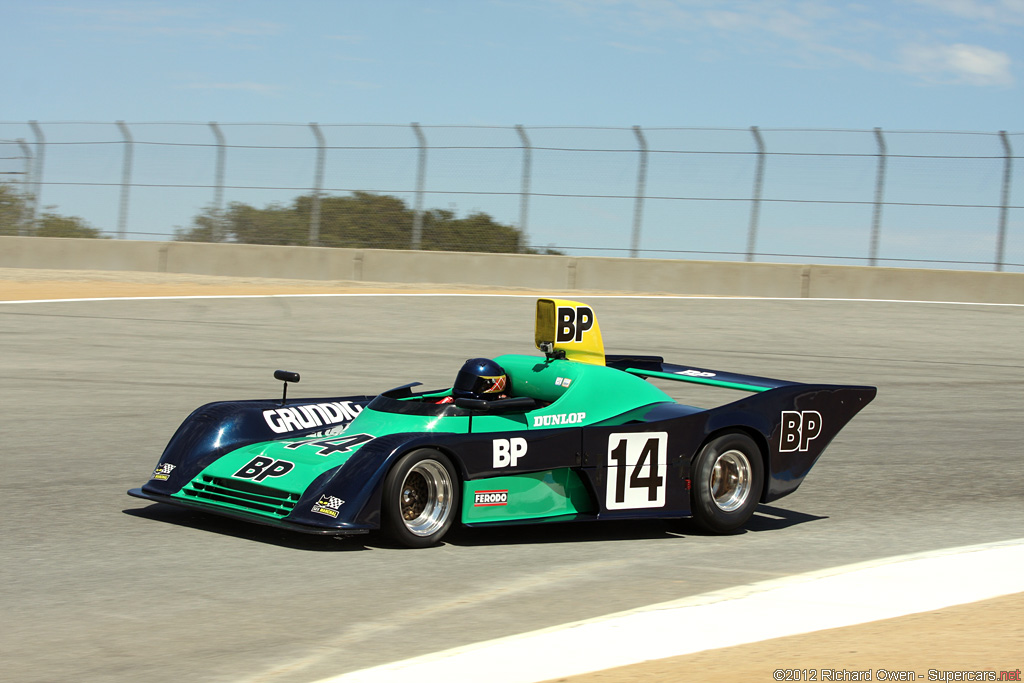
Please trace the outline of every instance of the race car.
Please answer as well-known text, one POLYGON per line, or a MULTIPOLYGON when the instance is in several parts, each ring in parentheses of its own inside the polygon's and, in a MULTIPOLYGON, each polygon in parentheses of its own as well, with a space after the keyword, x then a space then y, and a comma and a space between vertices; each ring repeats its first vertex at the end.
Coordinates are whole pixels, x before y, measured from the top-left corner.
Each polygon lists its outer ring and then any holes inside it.
POLYGON ((450 388, 421 392, 415 382, 376 395, 287 399, 288 384, 300 381, 297 373, 278 370, 274 377, 284 382, 282 399, 214 402, 195 409, 171 438, 148 482, 129 495, 303 533, 352 536, 382 529, 402 546, 425 547, 439 543, 455 523, 472 526, 644 518, 692 518, 710 533, 731 533, 746 524, 758 506, 794 492, 835 435, 876 396, 876 387, 807 384, 667 363, 662 357, 606 354, 593 307, 563 299, 538 299, 534 342, 543 355, 511 355, 468 361, 450 388), (679 403, 651 382, 652 378, 709 385, 746 392, 739 400, 707 409, 679 403))

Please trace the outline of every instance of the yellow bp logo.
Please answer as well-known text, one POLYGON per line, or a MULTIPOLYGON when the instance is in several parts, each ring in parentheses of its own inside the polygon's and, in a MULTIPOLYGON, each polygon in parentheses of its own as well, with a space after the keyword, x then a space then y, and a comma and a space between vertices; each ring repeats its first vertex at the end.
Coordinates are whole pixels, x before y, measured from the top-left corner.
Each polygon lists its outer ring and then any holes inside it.
POLYGON ((576 343, 581 343, 586 332, 593 328, 595 321, 592 309, 587 306, 559 306, 557 314, 557 325, 556 342, 561 343, 571 342, 576 343))

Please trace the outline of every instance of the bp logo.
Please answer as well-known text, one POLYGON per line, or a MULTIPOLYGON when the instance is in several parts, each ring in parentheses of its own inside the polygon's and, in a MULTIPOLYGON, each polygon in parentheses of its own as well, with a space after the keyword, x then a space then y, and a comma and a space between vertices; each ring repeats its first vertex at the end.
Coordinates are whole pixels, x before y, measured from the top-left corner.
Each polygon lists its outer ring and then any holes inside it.
POLYGON ((573 342, 577 343, 582 342, 584 334, 594 326, 595 317, 591 308, 584 306, 576 307, 559 307, 557 311, 557 327, 556 342, 561 343, 573 342))
POLYGON ((264 457, 265 456, 257 456, 236 472, 232 476, 236 478, 249 479, 259 482, 268 477, 278 477, 282 476, 294 468, 294 463, 287 461, 264 457))
POLYGON ((806 410, 808 411, 782 411, 781 416, 780 443, 779 452, 808 452, 810 442, 818 437, 821 433, 823 424, 821 414, 817 411, 806 410))

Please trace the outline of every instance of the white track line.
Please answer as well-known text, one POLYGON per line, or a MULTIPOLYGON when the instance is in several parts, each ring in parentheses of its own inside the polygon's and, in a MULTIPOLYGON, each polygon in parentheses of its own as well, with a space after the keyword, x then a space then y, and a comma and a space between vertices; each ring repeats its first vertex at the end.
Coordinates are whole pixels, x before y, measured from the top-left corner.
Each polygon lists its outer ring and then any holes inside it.
POLYGON ((475 681, 485 678, 490 683, 529 683, 736 645, 903 616, 983 600, 1024 591, 1024 539, 915 554, 835 568, 720 591, 622 613, 472 645, 324 679, 321 683, 374 683, 400 680, 449 681, 475 681))
POLYGON ((590 295, 583 293, 537 294, 465 293, 290 293, 285 294, 215 295, 144 296, 73 298, 22 300, 0 300, 0 305, 93 302, 188 300, 219 299, 307 298, 422 297, 465 297, 544 298, 608 299, 744 301, 768 301, 851 302, 948 305, 965 306, 1023 307, 1024 304, 1011 303, 880 299, 791 297, 718 296, 696 295, 590 295))

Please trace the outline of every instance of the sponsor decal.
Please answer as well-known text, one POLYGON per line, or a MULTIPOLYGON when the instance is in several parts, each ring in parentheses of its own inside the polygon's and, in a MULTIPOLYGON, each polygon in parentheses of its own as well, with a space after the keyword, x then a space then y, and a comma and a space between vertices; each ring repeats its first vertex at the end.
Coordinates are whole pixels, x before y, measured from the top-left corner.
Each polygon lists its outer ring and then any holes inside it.
POLYGON ((561 306, 557 309, 556 343, 578 343, 582 342, 584 334, 593 327, 595 320, 592 308, 585 306, 571 307, 561 306))
POLYGON ((350 422, 361 412, 362 407, 345 400, 344 402, 329 402, 264 410, 263 415, 269 427, 277 434, 293 431, 350 422))
POLYGON ((508 489, 504 490, 484 490, 475 492, 474 497, 474 507, 482 507, 505 506, 508 504, 508 489))
POLYGON ((310 441, 304 441, 289 443, 284 448, 293 450, 305 446, 311 446, 318 447, 317 455, 326 456, 339 453, 345 453, 366 442, 376 437, 368 434, 355 434, 310 441))
POLYGON ((262 456, 257 456, 231 476, 236 478, 249 479, 259 482, 268 477, 278 477, 282 476, 290 471, 294 468, 294 463, 287 461, 270 458, 262 456))
POLYGON ((338 510, 345 501, 339 498, 325 494, 321 496, 319 500, 312 506, 311 511, 317 513, 332 517, 337 518, 339 514, 338 510))
POLYGON ((804 452, 808 450, 810 442, 820 435, 823 423, 821 414, 816 411, 782 411, 781 418, 780 452, 804 452))
POLYGON ((578 412, 574 413, 545 415, 538 415, 533 417, 533 426, 538 427, 576 424, 582 423, 586 416, 586 412, 578 412))
POLYGON ((525 455, 528 447, 525 439, 521 437, 514 437, 510 439, 494 439, 492 443, 493 445, 493 468, 516 467, 519 459, 525 455))
POLYGON ((304 438, 323 437, 323 438, 340 435, 348 428, 348 424, 336 426, 320 431, 305 435, 304 438))
POLYGON ((695 377, 708 378, 716 376, 716 373, 712 372, 706 372, 693 369, 688 369, 686 370, 677 372, 676 374, 684 376, 695 377))
POLYGON ((167 463, 161 463, 157 465, 151 478, 157 480, 165 481, 169 479, 171 472, 175 469, 175 465, 167 463))
POLYGON ((556 386, 560 386, 565 388, 569 387, 572 381, 570 378, 566 378, 558 377, 556 380, 556 386))

